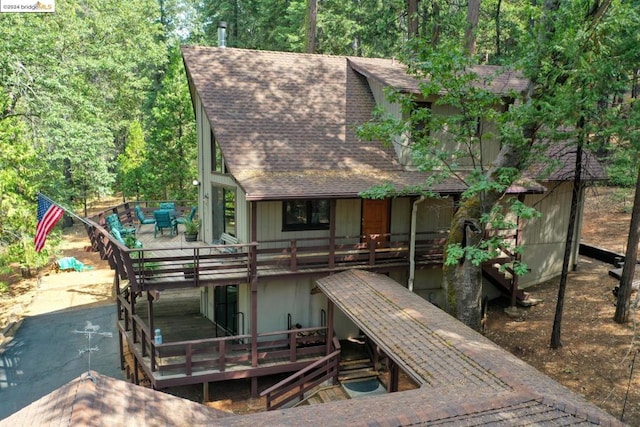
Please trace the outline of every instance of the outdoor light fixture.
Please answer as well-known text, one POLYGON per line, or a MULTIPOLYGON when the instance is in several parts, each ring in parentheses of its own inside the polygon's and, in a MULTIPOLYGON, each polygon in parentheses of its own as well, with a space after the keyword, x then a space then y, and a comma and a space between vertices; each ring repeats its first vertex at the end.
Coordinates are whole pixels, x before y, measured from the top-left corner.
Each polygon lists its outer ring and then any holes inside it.
POLYGON ((199 186, 200 184, 200 182, 196 179, 195 178, 192 182, 193 185, 195 186, 199 186))

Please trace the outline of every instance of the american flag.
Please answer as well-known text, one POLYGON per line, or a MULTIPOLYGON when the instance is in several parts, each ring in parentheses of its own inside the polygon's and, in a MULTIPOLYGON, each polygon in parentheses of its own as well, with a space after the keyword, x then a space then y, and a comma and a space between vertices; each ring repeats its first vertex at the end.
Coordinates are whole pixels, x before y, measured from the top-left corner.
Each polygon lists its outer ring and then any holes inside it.
POLYGON ((38 253, 43 248, 48 234, 62 216, 64 212, 64 210, 40 194, 38 194, 37 215, 37 222, 35 238, 34 240, 35 244, 35 249, 38 253))

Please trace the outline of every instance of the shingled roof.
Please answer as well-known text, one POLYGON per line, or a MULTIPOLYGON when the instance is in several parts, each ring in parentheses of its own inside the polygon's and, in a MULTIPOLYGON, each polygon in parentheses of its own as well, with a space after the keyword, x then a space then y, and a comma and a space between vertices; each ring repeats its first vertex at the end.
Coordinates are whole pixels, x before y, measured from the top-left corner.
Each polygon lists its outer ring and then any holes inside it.
MULTIPOLYGON (((407 74, 403 65, 394 60, 319 55, 211 47, 183 47, 182 52, 189 82, 202 103, 204 111, 223 154, 228 170, 246 194, 247 200, 277 200, 299 198, 353 197, 377 184, 392 184, 398 189, 425 185, 430 174, 403 168, 393 149, 375 141, 362 141, 356 137, 356 127, 369 120, 376 104, 366 79, 372 79, 408 91, 417 91, 419 82, 407 74)), ((513 72, 490 66, 479 66, 474 70, 482 77, 495 77, 489 88, 497 92, 522 91, 526 86, 526 80, 513 72)), ((428 188, 439 193, 460 193, 466 188, 460 181, 452 179, 428 188)))
MULTIPOLYGON (((375 80, 384 86, 392 87, 402 92, 419 94, 421 81, 408 74, 405 65, 397 61, 385 59, 367 58, 356 58, 352 57, 348 59, 352 68, 368 78, 375 80)), ((507 96, 512 92, 520 93, 526 89, 528 82, 520 73, 503 67, 488 65, 475 65, 471 71, 478 77, 478 86, 485 88, 496 94, 507 96)))
POLYGON ((181 426, 209 425, 219 419, 233 415, 194 402, 116 379, 92 371, 73 380, 1 421, 0 426, 12 427, 59 426, 181 426))

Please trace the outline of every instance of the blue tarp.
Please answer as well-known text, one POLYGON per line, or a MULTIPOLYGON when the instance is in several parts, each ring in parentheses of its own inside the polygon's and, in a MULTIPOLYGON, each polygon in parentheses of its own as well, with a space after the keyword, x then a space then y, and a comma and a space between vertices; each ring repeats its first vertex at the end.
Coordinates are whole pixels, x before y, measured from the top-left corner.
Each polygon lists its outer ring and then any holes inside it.
POLYGON ((92 266, 85 266, 84 264, 73 257, 65 257, 57 260, 58 267, 62 270, 69 270, 74 269, 72 270, 78 271, 89 270, 93 268, 92 266))

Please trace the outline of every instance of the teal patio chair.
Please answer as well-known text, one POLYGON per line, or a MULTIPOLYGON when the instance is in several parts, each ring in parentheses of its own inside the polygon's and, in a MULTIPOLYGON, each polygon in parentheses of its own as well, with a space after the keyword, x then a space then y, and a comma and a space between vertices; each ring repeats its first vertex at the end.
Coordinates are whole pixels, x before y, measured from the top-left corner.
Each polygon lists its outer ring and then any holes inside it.
POLYGON ((155 239, 157 237, 157 233, 159 230, 162 235, 164 229, 167 228, 170 230, 170 235, 173 236, 175 231, 177 235, 177 223, 175 219, 171 217, 169 210, 155 210, 154 213, 155 224, 154 237, 155 239))
POLYGON ((165 210, 174 211, 176 210, 176 206, 174 202, 161 202, 159 206, 160 211, 161 210, 165 210))
POLYGON ((190 212, 188 216, 184 217, 180 217, 176 218, 176 222, 179 224, 184 224, 187 222, 192 222, 195 217, 195 215, 197 211, 197 207, 193 206, 195 207, 192 207, 190 212))
POLYGON ((116 230, 124 237, 131 234, 135 235, 136 231, 136 227, 127 227, 123 226, 117 214, 113 213, 105 218, 106 222, 111 230, 116 230))
POLYGON ((147 224, 152 225, 150 224, 155 224, 155 218, 145 217, 144 213, 139 205, 136 205, 134 209, 135 209, 136 215, 138 219, 139 223, 138 231, 139 231, 142 225, 147 224))

